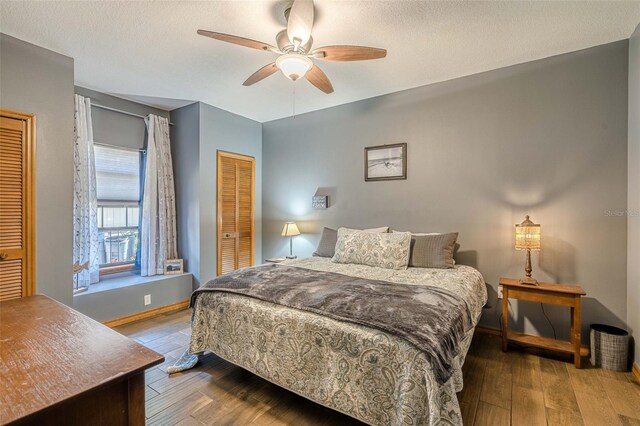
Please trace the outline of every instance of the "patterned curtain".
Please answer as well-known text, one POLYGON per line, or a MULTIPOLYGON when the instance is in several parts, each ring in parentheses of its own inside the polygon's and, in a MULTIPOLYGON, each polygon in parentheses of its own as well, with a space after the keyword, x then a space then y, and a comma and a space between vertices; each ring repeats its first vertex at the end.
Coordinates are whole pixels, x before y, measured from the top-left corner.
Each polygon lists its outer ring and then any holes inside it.
POLYGON ((74 290, 99 281, 98 234, 97 215, 96 179, 91 112, 91 103, 90 99, 75 94, 75 121, 74 134, 75 138, 74 151, 74 182, 73 253, 74 269, 82 269, 76 273, 74 281, 74 290))
POLYGON ((175 192, 169 134, 169 124, 168 119, 150 114, 145 120, 148 134, 142 206, 141 245, 140 262, 142 276, 149 276, 164 273, 164 264, 166 259, 173 259, 177 258, 176 234, 175 192))

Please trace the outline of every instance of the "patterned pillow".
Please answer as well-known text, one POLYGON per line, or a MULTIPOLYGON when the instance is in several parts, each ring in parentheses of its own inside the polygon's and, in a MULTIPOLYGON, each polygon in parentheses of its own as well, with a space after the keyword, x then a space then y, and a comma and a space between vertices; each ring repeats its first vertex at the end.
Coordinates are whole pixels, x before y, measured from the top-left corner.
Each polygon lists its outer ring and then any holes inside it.
POLYGON ((331 261, 338 263, 343 263, 360 264, 391 269, 406 269, 409 261, 411 238, 411 233, 375 233, 353 230, 341 227, 338 231, 338 239, 335 248, 335 253, 331 261))
MULTIPOLYGON (((335 248, 337 241, 337 230, 328 227, 324 227, 322 231, 321 237, 315 252, 314 251, 313 256, 318 257, 333 257, 335 253, 335 248)), ((377 228, 364 229, 363 232, 382 233, 387 233, 390 227, 381 227, 377 228)))

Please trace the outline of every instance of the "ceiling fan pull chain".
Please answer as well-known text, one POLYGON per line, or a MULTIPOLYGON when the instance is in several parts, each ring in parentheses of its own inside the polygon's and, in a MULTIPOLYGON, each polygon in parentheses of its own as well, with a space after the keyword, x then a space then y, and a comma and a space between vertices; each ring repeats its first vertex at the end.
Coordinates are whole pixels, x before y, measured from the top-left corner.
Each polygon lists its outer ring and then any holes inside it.
POLYGON ((296 102, 296 82, 294 79, 293 84, 293 119, 295 119, 296 115, 296 108, 295 110, 296 102))

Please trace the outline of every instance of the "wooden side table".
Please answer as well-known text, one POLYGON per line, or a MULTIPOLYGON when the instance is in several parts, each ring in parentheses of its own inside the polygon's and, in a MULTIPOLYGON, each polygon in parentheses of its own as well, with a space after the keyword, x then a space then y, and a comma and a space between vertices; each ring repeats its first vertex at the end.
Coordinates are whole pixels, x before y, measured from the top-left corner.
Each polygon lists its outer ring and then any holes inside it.
POLYGON ((589 355, 588 348, 581 348, 581 299, 586 293, 580 286, 563 284, 540 283, 536 285, 521 284, 518 279, 500 278, 499 284, 503 287, 502 318, 502 351, 507 351, 509 342, 561 352, 573 354, 575 368, 581 368, 581 357, 589 355), (508 329, 508 316, 509 298, 571 307, 571 341, 565 341, 513 332, 508 329))

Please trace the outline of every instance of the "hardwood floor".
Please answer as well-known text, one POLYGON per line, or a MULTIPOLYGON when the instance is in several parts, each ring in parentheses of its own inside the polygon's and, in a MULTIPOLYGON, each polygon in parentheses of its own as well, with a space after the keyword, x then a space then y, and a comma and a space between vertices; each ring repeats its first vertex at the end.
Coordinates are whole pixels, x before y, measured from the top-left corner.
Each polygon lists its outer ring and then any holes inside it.
MULTIPOLYGON (((640 386, 630 373, 617 373, 589 367, 588 360, 584 369, 576 370, 569 360, 542 351, 514 349, 507 353, 501 352, 501 340, 496 336, 476 334, 463 369, 465 388, 458 395, 465 425, 609 425, 640 426, 640 386)), ((190 331, 190 311, 181 311, 115 328, 116 330, 165 355, 166 362, 146 372, 146 412, 148 425, 362 425, 358 421, 312 402, 266 381, 211 354, 206 355, 197 368, 168 377, 166 370, 182 353, 188 344, 190 331)))

